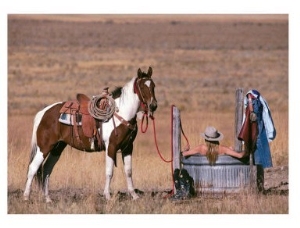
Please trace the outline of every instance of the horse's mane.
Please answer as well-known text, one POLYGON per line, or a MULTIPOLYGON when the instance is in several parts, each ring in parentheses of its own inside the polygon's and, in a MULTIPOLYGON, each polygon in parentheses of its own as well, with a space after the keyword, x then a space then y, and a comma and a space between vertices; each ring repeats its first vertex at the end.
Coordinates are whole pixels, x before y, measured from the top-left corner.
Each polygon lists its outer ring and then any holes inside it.
POLYGON ((115 87, 115 89, 111 92, 113 99, 119 98, 121 96, 123 87, 117 86, 119 87, 115 87))
POLYGON ((123 89, 129 88, 131 88, 127 86, 131 86, 134 82, 136 78, 132 78, 131 81, 124 86, 123 87, 119 86, 115 87, 115 89, 111 92, 113 99, 115 99, 121 97, 123 89))

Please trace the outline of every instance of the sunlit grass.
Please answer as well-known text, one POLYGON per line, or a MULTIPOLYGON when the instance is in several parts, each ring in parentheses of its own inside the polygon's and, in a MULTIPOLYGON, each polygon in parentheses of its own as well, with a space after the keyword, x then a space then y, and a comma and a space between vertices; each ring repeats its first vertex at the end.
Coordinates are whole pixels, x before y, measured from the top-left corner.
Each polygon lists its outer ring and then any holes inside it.
MULTIPOLYGON (((192 147, 202 141, 199 135, 207 125, 213 125, 225 135, 223 143, 233 147, 234 139, 235 91, 241 87, 245 92, 252 88, 260 91, 269 104, 277 131, 277 137, 270 145, 274 166, 287 166, 289 162, 288 127, 288 58, 287 19, 285 15, 259 17, 247 16, 240 18, 219 16, 167 17, 159 16, 153 21, 142 15, 131 18, 120 16, 115 18, 94 16, 32 15, 27 18, 42 21, 48 19, 65 22, 42 27, 43 33, 33 34, 22 25, 14 27, 9 20, 8 75, 8 144, 7 153, 8 213, 48 213, 55 214, 74 213, 87 214, 91 213, 166 214, 202 213, 219 214, 268 214, 288 213, 288 195, 261 195, 241 194, 234 198, 210 199, 201 199, 181 204, 175 205, 161 195, 151 196, 151 192, 173 189, 171 164, 161 160, 155 147, 154 132, 151 120, 145 134, 139 133, 134 143, 133 162, 133 179, 136 188, 145 191, 145 195, 137 202, 118 200, 118 191, 125 192, 127 188, 124 173, 121 155, 117 154, 117 162, 111 188, 115 200, 107 204, 101 198, 105 182, 105 157, 103 152, 90 154, 81 152, 68 146, 53 170, 50 183, 50 193, 54 195, 55 203, 46 206, 34 183, 32 201, 28 204, 23 204, 22 195, 26 179, 33 120, 35 113, 46 105, 63 100, 74 99, 77 93, 84 93, 90 96, 99 94, 104 86, 109 86, 111 91, 115 86, 122 86, 136 74, 138 68, 145 70, 152 66, 158 104, 155 119, 157 145, 162 156, 167 160, 171 159, 171 105, 176 105, 180 110, 183 129, 192 147), (99 27, 110 25, 112 29, 107 29, 105 35, 100 35, 101 29, 90 30, 89 21, 99 22, 99 27), (204 26, 207 32, 194 28, 192 33, 182 32, 188 25, 204 26), (78 33, 78 27, 64 27, 66 22, 86 22, 78 33), (227 32, 221 37, 216 35, 219 21, 227 32), (134 24, 134 29, 123 35, 118 34, 127 26, 134 24), (249 36, 242 26, 250 26, 253 35, 249 36), (113 39, 115 46, 104 46, 101 42, 109 44, 113 39), (127 37, 131 37, 127 44, 118 46, 118 42, 123 44, 127 37), (129 46, 139 41, 142 47, 129 46), (152 29, 156 34, 150 36, 152 29), (48 44, 53 41, 57 46, 48 44)), ((181 142, 184 147, 187 143, 183 136, 181 142)), ((18 19, 25 18, 20 15, 14 18, 18 19)))

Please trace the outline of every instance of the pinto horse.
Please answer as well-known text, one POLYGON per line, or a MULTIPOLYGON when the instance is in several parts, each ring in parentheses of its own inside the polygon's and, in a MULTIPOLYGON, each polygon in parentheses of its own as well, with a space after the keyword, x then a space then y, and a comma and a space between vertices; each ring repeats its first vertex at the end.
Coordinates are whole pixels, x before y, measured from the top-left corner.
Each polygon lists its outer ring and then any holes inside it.
MULTIPOLYGON (((155 95, 155 85, 152 79, 152 69, 150 66, 147 73, 137 70, 137 77, 134 77, 122 87, 118 88, 112 92, 112 96, 115 102, 116 108, 114 115, 107 121, 102 123, 101 128, 101 132, 102 146, 96 146, 95 151, 106 151, 106 181, 104 189, 104 195, 107 200, 111 199, 110 190, 110 186, 113 175, 113 170, 116 163, 116 154, 119 149, 122 153, 122 156, 127 183, 128 190, 134 200, 139 198, 134 189, 132 177, 132 159, 133 143, 138 131, 136 118, 139 111, 143 111, 145 115, 152 116, 157 107, 157 101, 155 95)), ((64 124, 59 121, 60 111, 66 102, 53 103, 37 113, 34 120, 31 148, 31 152, 26 184, 23 196, 25 201, 29 199, 32 181, 36 176, 40 188, 42 188, 46 202, 52 202, 49 193, 49 179, 52 171, 61 154, 67 145, 86 152, 92 151, 90 138, 86 137, 81 127, 77 126, 77 134, 81 140, 74 139, 75 135, 75 126, 64 124)))

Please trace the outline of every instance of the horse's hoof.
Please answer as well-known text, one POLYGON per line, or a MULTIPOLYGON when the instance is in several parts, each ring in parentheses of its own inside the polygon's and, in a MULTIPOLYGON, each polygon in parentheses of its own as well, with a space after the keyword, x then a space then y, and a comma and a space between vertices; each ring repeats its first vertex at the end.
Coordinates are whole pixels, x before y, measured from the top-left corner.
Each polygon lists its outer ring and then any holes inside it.
POLYGON ((52 203, 53 202, 49 196, 45 198, 46 203, 52 203))
POLYGON ((110 201, 111 200, 111 196, 108 192, 108 194, 104 194, 106 201, 110 201))
POLYGON ((134 200, 138 200, 140 197, 136 194, 132 194, 132 199, 134 200))
POLYGON ((29 201, 29 196, 23 196, 23 201, 29 201))

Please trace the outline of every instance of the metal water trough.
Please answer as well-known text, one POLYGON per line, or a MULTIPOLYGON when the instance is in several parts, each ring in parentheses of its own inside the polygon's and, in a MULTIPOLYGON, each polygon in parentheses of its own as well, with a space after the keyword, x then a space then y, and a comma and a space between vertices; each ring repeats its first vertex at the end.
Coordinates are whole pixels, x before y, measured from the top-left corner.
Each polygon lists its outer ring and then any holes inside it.
MULTIPOLYGON (((198 193, 236 193, 245 190, 251 189, 251 183, 250 179, 251 172, 251 168, 249 164, 249 160, 241 160, 225 155, 220 155, 215 165, 211 166, 208 162, 206 156, 198 155, 194 155, 187 158, 182 157, 181 162, 182 167, 186 169, 194 181, 195 187, 198 193)), ((256 171, 256 179, 260 181, 257 182, 257 188, 260 188, 259 184, 263 182, 262 170, 260 166, 254 168, 258 171, 256 171)))
MULTIPOLYGON (((182 168, 186 169, 194 181, 195 187, 198 194, 213 193, 236 193, 247 190, 258 192, 263 190, 264 182, 264 173, 263 168, 259 165, 253 165, 253 160, 251 156, 250 159, 239 159, 224 155, 220 155, 215 165, 211 166, 208 162, 206 156, 198 155, 193 155, 186 158, 180 156, 181 144, 181 126, 180 113, 176 106, 173 106, 173 137, 173 171, 177 168, 182 168)), ((242 151, 242 142, 237 139, 237 136, 242 124, 243 108, 243 92, 241 88, 236 91, 236 106, 235 125, 236 123, 235 132, 235 151, 242 151)))

